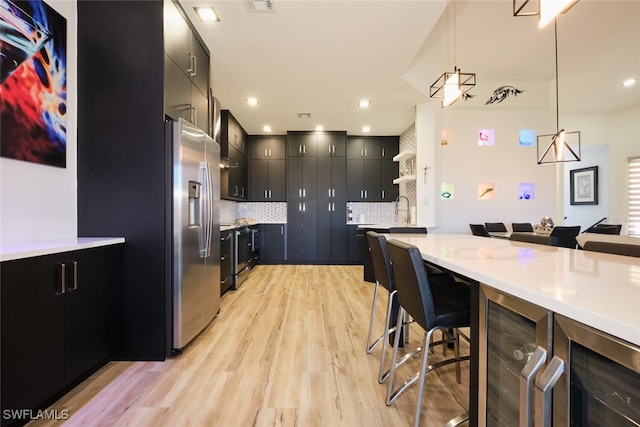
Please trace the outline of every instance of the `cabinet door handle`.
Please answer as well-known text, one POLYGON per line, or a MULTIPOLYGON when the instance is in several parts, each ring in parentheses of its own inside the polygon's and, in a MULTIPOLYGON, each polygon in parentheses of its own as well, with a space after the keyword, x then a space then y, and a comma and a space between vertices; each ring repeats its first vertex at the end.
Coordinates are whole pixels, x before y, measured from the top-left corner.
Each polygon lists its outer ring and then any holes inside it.
POLYGON ((302 190, 300 187, 299 192, 299 196, 301 199, 302 195, 302 190))
POLYGON ((228 283, 229 277, 225 278, 225 279, 221 281, 221 285, 224 285, 227 281, 228 283))
POLYGON ((77 272, 77 261, 71 261, 67 263, 67 267, 71 269, 70 277, 68 275, 67 279, 70 283, 67 287, 69 291, 74 291, 78 289, 77 272))
POLYGON ((268 194, 266 189, 264 192, 264 198, 267 199, 268 198, 268 194))
POLYGON ((299 145, 299 148, 298 153, 301 154, 302 154, 302 145, 299 145))
POLYGON ((270 190, 268 191, 269 195, 269 199, 273 198, 272 197, 272 190, 270 190))
POLYGON ((382 156, 384 159, 385 155, 385 150, 386 149, 382 148, 382 156))
POLYGON ((57 288, 55 291, 56 295, 61 295, 65 293, 66 289, 66 267, 64 263, 56 263, 56 271, 58 278, 57 284, 57 288))
POLYGON ((302 191, 302 197, 305 198, 306 198, 306 189, 303 188, 302 191))
POLYGON ((332 202, 332 212, 335 212, 335 203, 332 202))
POLYGON ((281 225, 281 235, 284 235, 284 225, 281 225))
POLYGON ((194 59, 195 57, 191 51, 188 52, 189 62, 189 66, 187 70, 187 71, 191 77, 195 75, 194 59))
POLYGON ((303 154, 306 154, 306 145, 304 145, 302 146, 303 150, 303 154))
POLYGON ((364 190, 364 197, 365 199, 368 198, 368 191, 366 190, 364 190))
POLYGON ((299 203, 299 212, 302 212, 302 203, 299 203))
POLYGON ((385 197, 385 190, 382 190, 381 195, 383 200, 385 197))
POLYGON ((365 148, 364 151, 364 157, 367 157, 368 156, 367 152, 367 148, 365 148))
POLYGON ((220 259, 222 260, 220 261, 222 261, 226 260, 227 256, 226 255, 222 255, 220 259))
POLYGON ((305 212, 306 212, 306 203, 303 202, 302 205, 302 211, 305 212))
POLYGON ((364 157, 364 149, 361 149, 361 157, 364 157))
POLYGON ((332 197, 335 197, 335 189, 332 189, 332 197))
POLYGON ((331 204, 329 201, 328 206, 328 212, 331 212, 331 204))
POLYGON ((555 355, 548 364, 546 368, 535 382, 536 390, 535 389, 536 397, 535 406, 536 412, 535 423, 536 427, 546 427, 551 426, 552 416, 552 390, 564 372, 564 361, 555 355))
POLYGON ((328 197, 331 197, 331 189, 328 189, 328 197))
POLYGON ((269 153, 269 157, 272 157, 272 149, 270 148, 268 149, 269 153))
POLYGON ((264 156, 267 157, 268 157, 268 149, 265 148, 264 152, 264 156))
POLYGON ((243 187, 241 187, 241 197, 245 197, 245 188, 243 187))
POLYGON ((538 346, 527 363, 526 363, 520 373, 520 402, 519 419, 520 417, 519 427, 533 427, 532 423, 533 409, 533 394, 532 387, 535 377, 546 361, 547 353, 545 349, 539 346, 538 346))

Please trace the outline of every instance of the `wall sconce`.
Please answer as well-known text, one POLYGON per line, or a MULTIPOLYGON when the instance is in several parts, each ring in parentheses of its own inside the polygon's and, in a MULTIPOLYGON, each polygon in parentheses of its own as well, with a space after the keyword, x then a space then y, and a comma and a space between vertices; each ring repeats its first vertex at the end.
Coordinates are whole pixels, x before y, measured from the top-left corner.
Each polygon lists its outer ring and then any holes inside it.
POLYGON ((580 0, 513 0, 513 15, 518 17, 523 16, 539 16, 538 28, 542 28, 547 24, 553 20, 557 15, 566 13, 580 0), (528 10, 526 6, 531 6, 531 3, 537 3, 537 10, 528 10))
POLYGON ((538 164, 556 163, 565 162, 580 161, 581 154, 580 131, 567 132, 559 127, 559 112, 558 89, 559 85, 558 80, 558 59, 557 26, 557 21, 554 21, 554 28, 555 49, 556 99, 556 129, 559 129, 555 134, 541 135, 537 136, 537 156, 538 164), (551 137, 551 140, 544 152, 540 156, 540 147, 546 145, 544 139, 551 137), (573 146, 578 148, 575 150, 571 147, 573 146), (570 143, 569 139, 574 139, 570 143), (577 137, 577 142, 574 138, 577 137))
POLYGON ((454 72, 444 72, 430 87, 430 98, 442 98, 441 106, 444 108, 451 105, 466 94, 469 90, 475 86, 476 82, 476 77, 475 73, 461 73, 461 70, 454 66, 454 72))

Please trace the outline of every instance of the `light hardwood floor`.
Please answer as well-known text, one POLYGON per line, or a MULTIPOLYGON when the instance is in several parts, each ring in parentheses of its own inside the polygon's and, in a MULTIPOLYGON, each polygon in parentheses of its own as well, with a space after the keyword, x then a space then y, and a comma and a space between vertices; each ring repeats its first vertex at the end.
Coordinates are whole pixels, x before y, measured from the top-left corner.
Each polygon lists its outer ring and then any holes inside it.
MULTIPOLYGON (((282 426, 413 426, 417 383, 388 407, 384 403, 386 386, 377 383, 380 352, 380 345, 368 356, 365 350, 373 288, 373 284, 364 282, 362 266, 261 266, 256 267, 241 289, 223 294, 219 316, 179 356, 163 362, 112 362, 103 368, 50 407, 59 411, 67 409, 70 415, 67 426, 282 426)), ((468 361, 462 364, 462 384, 456 384, 454 364, 428 374, 421 423, 424 427, 440 425, 467 409, 468 393, 468 361)), ((384 292, 378 301, 377 332, 382 333, 386 296, 384 292)), ((418 370, 420 360, 417 356, 398 372, 403 378, 418 370)), ((418 326, 412 326, 409 348, 419 345, 424 333, 418 326)), ((34 421, 29 426, 60 425, 64 422, 34 421)), ((433 352, 434 360, 441 357, 441 349, 433 352)), ((468 347, 462 346, 463 352, 468 354, 468 347)))

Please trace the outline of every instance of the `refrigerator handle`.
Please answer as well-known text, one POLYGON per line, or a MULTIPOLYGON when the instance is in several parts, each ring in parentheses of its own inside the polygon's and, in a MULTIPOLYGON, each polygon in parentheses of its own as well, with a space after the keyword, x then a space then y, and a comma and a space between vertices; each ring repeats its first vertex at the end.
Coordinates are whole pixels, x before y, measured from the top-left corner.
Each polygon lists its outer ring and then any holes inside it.
POLYGON ((520 374, 520 416, 519 427, 533 427, 532 421, 533 409, 533 392, 532 387, 534 379, 538 372, 543 366, 546 360, 547 354, 546 350, 542 347, 538 346, 529 360, 523 368, 520 374))
POLYGON ((207 228, 208 232, 206 242, 207 252, 206 250, 206 255, 208 258, 211 254, 211 250, 213 231, 213 213, 214 209, 213 202, 213 183, 210 163, 206 161, 207 183, 207 203, 206 203, 208 211, 206 221, 207 219, 207 228))
POLYGON ((210 244, 209 242, 211 234, 211 209, 210 205, 211 201, 211 187, 209 166, 207 162, 203 161, 200 164, 200 178, 204 188, 203 191, 205 198, 204 203, 200 203, 201 217, 203 218, 204 226, 199 229, 199 240, 200 258, 206 258, 210 254, 210 244))

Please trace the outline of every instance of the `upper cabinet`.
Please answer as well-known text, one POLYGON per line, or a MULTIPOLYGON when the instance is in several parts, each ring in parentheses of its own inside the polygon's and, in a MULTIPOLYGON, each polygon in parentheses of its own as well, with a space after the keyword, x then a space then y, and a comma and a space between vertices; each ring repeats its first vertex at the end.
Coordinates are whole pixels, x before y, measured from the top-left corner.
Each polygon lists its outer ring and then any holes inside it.
POLYGON ((208 102, 210 66, 208 50, 188 21, 180 7, 172 0, 164 0, 164 39, 165 61, 165 115, 173 119, 181 117, 209 133, 209 107, 208 102))
POLYGON ((246 133, 234 116, 227 110, 222 110, 221 115, 220 144, 221 152, 221 159, 227 162, 226 168, 221 171, 221 198, 226 199, 240 201, 244 201, 248 199, 247 160, 246 149, 248 137, 246 133))

